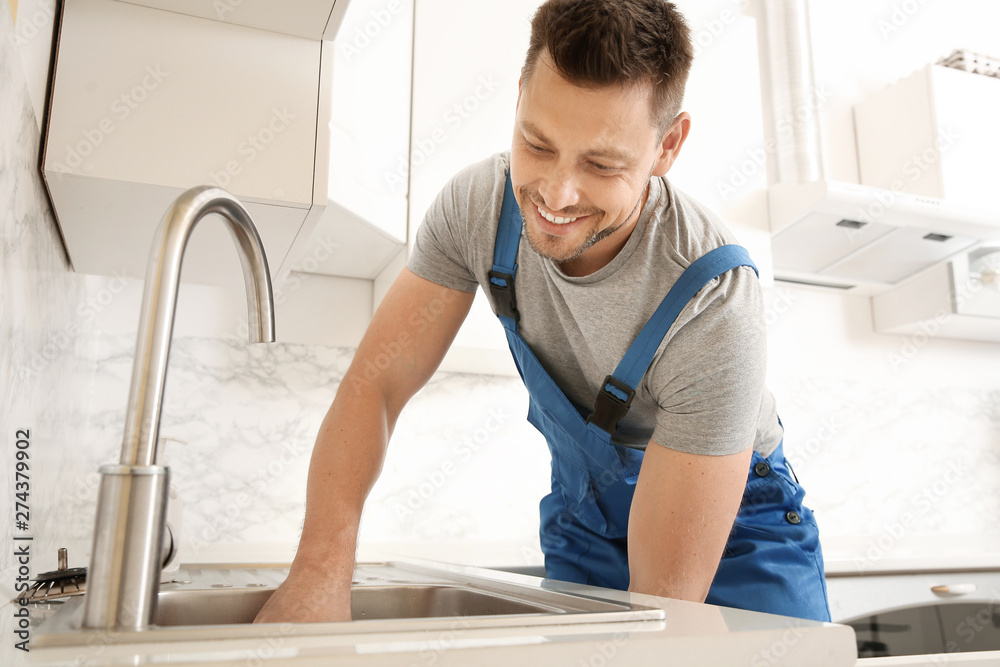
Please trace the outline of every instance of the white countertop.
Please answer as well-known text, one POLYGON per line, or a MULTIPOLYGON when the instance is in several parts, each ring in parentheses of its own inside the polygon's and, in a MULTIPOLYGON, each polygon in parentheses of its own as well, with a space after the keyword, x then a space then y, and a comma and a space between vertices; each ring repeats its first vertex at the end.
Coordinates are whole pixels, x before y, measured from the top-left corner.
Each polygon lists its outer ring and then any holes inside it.
MULTIPOLYGON (((317 625, 301 626, 290 624, 254 627, 273 628, 274 632, 266 638, 218 639, 212 641, 135 644, 120 646, 110 644, 67 648, 32 649, 31 665, 57 665, 81 659, 83 664, 249 665, 327 665, 334 656, 341 665, 602 665, 612 663, 624 665, 662 665, 667 655, 673 664, 728 667, 736 665, 854 666, 856 655, 854 633, 849 627, 557 582, 546 582, 546 589, 659 608, 664 610, 664 620, 489 628, 455 626, 447 631, 351 634, 343 632, 345 624, 329 624, 330 632, 317 633, 317 625)), ((485 577, 498 582, 539 587, 541 579, 468 567, 442 566, 455 575, 485 577)))
POLYGON ((951 570, 980 570, 987 569, 1000 570, 1000 541, 993 537, 970 535, 943 535, 939 536, 908 536, 904 539, 892 541, 890 547, 884 549, 876 540, 869 538, 842 538, 824 537, 822 542, 827 575, 850 575, 885 574, 907 572, 927 572, 951 570))
POLYGON ((986 651, 973 653, 955 653, 873 658, 859 658, 856 663, 857 667, 941 667, 945 665, 960 665, 986 667, 1000 665, 1000 651, 986 651))
MULTIPOLYGON (((900 543, 890 552, 883 552, 864 539, 825 538, 823 542, 825 567, 828 575, 853 575, 924 571, 1000 569, 1000 541, 972 536, 950 536, 945 538, 927 538, 900 543)), ((361 542, 357 559, 369 562, 384 560, 413 558, 442 561, 482 567, 501 568, 543 566, 543 555, 537 547, 510 542, 491 542, 466 540, 420 542, 361 542)), ((258 562, 290 563, 294 555, 296 545, 266 543, 262 544, 212 544, 201 548, 193 560, 181 550, 182 559, 208 563, 245 562, 249 553, 258 562)))
MULTIPOLYGON (((667 616, 664 622, 645 621, 633 628, 621 623, 530 632, 496 629, 403 636, 368 637, 345 640, 344 636, 298 636, 291 625, 277 639, 214 641, 211 646, 167 644, 145 646, 142 654, 125 652, 117 657, 109 656, 107 647, 77 650, 72 656, 33 649, 30 664, 49 666, 85 657, 83 664, 169 664, 254 665, 279 664, 300 665, 327 664, 334 654, 342 664, 466 665, 555 664, 581 665, 606 664, 616 657, 621 665, 661 664, 666 653, 678 664, 703 665, 761 664, 772 665, 855 665, 853 632, 845 627, 620 592, 564 584, 569 587, 661 607, 667 616)), ((889 553, 865 551, 872 546, 861 540, 825 540, 824 545, 827 574, 833 576, 962 570, 1000 569, 1000 544, 968 536, 956 539, 909 543, 889 553)), ((528 567, 542 565, 542 553, 536 549, 513 543, 458 540, 450 542, 361 543, 358 562, 422 559, 449 561, 483 567, 528 567)), ((294 554, 294 544, 231 545, 215 544, 202 549, 198 555, 203 563, 241 563, 251 554, 257 562, 288 563, 294 554)), ((883 667, 952 664, 1000 664, 1000 651, 973 654, 866 659, 856 661, 858 666, 883 667)), ((538 579, 493 571, 490 575, 522 582, 538 579)))

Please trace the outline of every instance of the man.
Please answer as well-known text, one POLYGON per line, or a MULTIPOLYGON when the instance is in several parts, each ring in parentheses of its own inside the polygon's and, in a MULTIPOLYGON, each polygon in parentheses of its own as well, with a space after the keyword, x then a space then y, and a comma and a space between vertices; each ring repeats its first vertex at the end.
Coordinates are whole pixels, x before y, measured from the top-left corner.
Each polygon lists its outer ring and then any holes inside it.
POLYGON ((532 399, 528 418, 545 435, 552 455, 552 492, 541 501, 541 539, 548 577, 664 596, 824 620, 829 618, 817 528, 781 453, 782 429, 764 382, 765 352, 762 299, 753 264, 718 219, 663 179, 677 157, 690 129, 690 116, 679 111, 692 54, 688 28, 672 4, 663 0, 550 0, 537 11, 520 85, 511 151, 467 168, 447 185, 427 213, 410 260, 379 307, 319 433, 310 466, 304 532, 288 578, 262 610, 257 622, 348 620, 351 577, 362 506, 379 473, 390 434, 403 406, 434 372, 468 312, 477 286, 484 286, 532 399), (414 339, 374 381, 360 381, 367 361, 405 333, 414 339), (409 325, 426 312, 440 312, 419 334, 409 325))

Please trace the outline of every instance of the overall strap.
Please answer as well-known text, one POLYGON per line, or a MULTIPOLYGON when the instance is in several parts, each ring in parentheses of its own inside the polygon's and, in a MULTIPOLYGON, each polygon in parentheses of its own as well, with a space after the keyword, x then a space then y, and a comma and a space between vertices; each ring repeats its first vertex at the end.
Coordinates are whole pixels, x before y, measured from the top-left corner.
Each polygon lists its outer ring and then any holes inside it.
POLYGON ((747 251, 739 245, 724 245, 709 252, 692 263, 672 287, 652 316, 639 333, 612 374, 606 377, 595 403, 594 411, 587 419, 588 427, 592 430, 597 429, 613 436, 616 432, 619 423, 628 410, 638 385, 651 363, 657 349, 671 326, 683 308, 707 283, 731 269, 741 266, 749 266, 759 274, 747 251))
POLYGON ((516 331, 519 320, 514 285, 514 280, 517 269, 516 259, 522 228, 522 219, 512 187, 510 176, 508 171, 500 216, 498 224, 494 248, 494 261, 492 269, 489 273, 489 288, 495 302, 499 319, 505 328, 511 328, 516 331))

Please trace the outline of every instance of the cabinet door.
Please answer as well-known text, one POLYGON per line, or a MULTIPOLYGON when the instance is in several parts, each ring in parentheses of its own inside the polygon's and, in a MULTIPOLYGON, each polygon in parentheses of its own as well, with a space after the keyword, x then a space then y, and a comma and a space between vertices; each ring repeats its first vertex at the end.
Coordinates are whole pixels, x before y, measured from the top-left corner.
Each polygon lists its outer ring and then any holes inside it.
POLYGON ((382 296, 405 263, 408 205, 408 155, 410 116, 413 0, 353 0, 345 15, 337 40, 323 43, 324 58, 320 84, 321 107, 329 109, 329 143, 323 158, 329 177, 324 176, 326 206, 313 225, 296 239, 285 263, 291 270, 278 314, 289 325, 282 337, 291 342, 357 347, 382 296))
POLYGON ((994 651, 1000 649, 1000 600, 994 598, 987 601, 940 605, 939 610, 946 652, 994 651))
POLYGON ((263 30, 316 40, 334 38, 349 0, 284 0, 279 3, 272 0, 123 0, 134 4, 163 9, 174 12, 263 30))
POLYGON ((854 629, 857 641, 859 658, 911 655, 934 654, 944 652, 944 646, 941 631, 941 625, 935 606, 908 608, 876 614, 848 622, 854 629))
MULTIPOLYGON (((225 188, 245 203, 260 233, 274 275, 312 208, 318 122, 318 85, 322 43, 109 0, 73 0, 64 4, 49 113, 43 169, 54 208, 75 269, 83 273, 144 275, 153 234, 171 202, 188 188, 209 183, 225 188)), ((221 224, 207 224, 197 227, 184 259, 184 282, 242 285, 242 271, 232 241, 221 224)))

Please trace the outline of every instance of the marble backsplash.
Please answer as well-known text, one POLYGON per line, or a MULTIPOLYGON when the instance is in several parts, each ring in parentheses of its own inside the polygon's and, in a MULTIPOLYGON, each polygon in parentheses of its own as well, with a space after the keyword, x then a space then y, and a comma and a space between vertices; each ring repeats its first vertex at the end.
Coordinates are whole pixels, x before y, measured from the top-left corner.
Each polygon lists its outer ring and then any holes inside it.
MULTIPOLYGON (((826 539, 845 557, 879 558, 923 547, 927 538, 973 536, 1000 541, 1000 490, 1000 392, 991 389, 950 387, 924 388, 887 387, 883 380, 797 376, 773 385, 786 427, 785 452, 808 493, 807 502, 816 512, 826 539)), ((236 340, 177 338, 172 348, 161 430, 163 451, 182 510, 182 558, 187 561, 229 559, 237 544, 279 558, 292 556, 304 505, 306 472, 314 437, 353 355, 352 349, 283 344, 251 345, 236 340)), ((386 545, 463 560, 466 556, 451 545, 503 543, 520 545, 496 559, 528 565, 541 562, 537 544, 537 502, 548 490, 548 454, 543 440, 524 420, 528 399, 517 378, 440 373, 410 402, 397 424, 380 479, 369 498, 362 523, 362 546, 386 545)), ((73 381, 51 389, 51 397, 75 391, 76 405, 69 398, 21 418, 38 433, 54 431, 73 439, 65 444, 38 442, 40 509, 38 531, 82 557, 88 552, 99 465, 118 460, 135 338, 92 332, 79 338, 74 348, 76 368, 59 367, 73 381)))
MULTIPOLYGON (((798 375, 772 383, 786 428, 785 452, 804 486, 827 539, 852 545, 843 556, 865 555, 878 543, 881 556, 901 553, 931 537, 972 535, 1000 541, 1000 391, 975 387, 911 387, 887 385, 883 379, 843 379, 798 375)), ((304 484, 312 442, 354 350, 285 344, 251 345, 231 340, 180 337, 173 346, 161 431, 173 481, 183 505, 183 534, 187 560, 212 559, 234 544, 294 545, 304 504, 304 484)), ((527 395, 517 378, 440 373, 408 404, 397 425, 381 476, 365 508, 362 543, 518 543, 525 564, 537 564, 537 502, 548 490, 548 454, 543 440, 524 419, 527 395)), ((79 447, 63 453, 61 465, 79 472, 61 486, 57 533, 85 550, 97 480, 96 467, 117 457, 134 346, 132 336, 95 336, 87 348, 93 366, 79 423, 79 447)))
MULTIPOLYGON (((161 429, 163 453, 184 510, 182 534, 187 560, 210 559, 228 544, 295 544, 304 504, 306 471, 315 436, 352 356, 352 349, 283 344, 255 345, 220 339, 178 338, 172 347, 161 429)), ((370 497, 364 517, 363 540, 397 542, 462 538, 503 541, 531 540, 537 524, 536 502, 548 484, 548 454, 543 440, 523 421, 527 397, 516 379, 439 373, 413 400, 398 421, 382 475, 370 497)), ((81 447, 64 455, 65 464, 80 472, 72 483, 61 487, 59 505, 70 514, 83 518, 92 514, 98 479, 97 466, 118 459, 135 340, 132 335, 94 337, 91 350, 96 369, 84 390, 88 397, 81 447)), ((59 529, 65 540, 85 548, 91 527, 85 522, 67 521, 59 529)))
MULTIPOLYGON (((5 1, 0 6, 0 201, 3 213, 0 242, 0 385, 3 389, 0 410, 4 442, 0 489, 10 509, 8 519, 1 524, 0 567, 12 567, 13 533, 44 535, 47 523, 57 511, 50 494, 73 471, 52 463, 51 454, 79 442, 79 427, 85 396, 79 389, 93 369, 92 357, 81 350, 79 337, 65 335, 68 326, 73 327, 76 306, 87 293, 82 277, 71 273, 39 174, 39 133, 24 76, 9 7, 5 1), (30 518, 28 531, 15 530, 13 496, 16 481, 14 455, 16 432, 29 429, 30 518)), ((38 540, 31 545, 35 554, 50 547, 38 540)), ((4 591, 12 582, 4 576, 4 591)))

